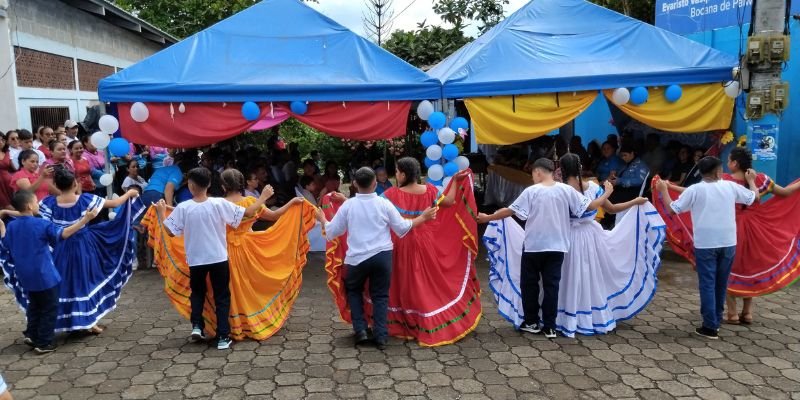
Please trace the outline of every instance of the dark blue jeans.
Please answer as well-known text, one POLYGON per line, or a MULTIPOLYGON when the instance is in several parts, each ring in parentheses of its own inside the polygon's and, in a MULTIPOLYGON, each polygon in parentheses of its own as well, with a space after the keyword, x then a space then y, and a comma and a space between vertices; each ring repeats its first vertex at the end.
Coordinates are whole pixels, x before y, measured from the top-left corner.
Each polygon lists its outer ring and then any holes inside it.
POLYGON ((206 277, 208 276, 210 280, 214 296, 215 310, 217 321, 217 338, 227 338, 230 333, 230 326, 229 317, 231 298, 229 286, 230 276, 229 265, 227 261, 219 263, 197 266, 190 266, 190 281, 191 293, 190 297, 191 311, 191 322, 193 326, 198 326, 202 329, 205 325, 203 317, 204 304, 207 292, 206 277))
POLYGON ((32 340, 35 346, 42 347, 52 344, 54 339, 55 333, 54 331, 57 319, 57 314, 59 291, 60 286, 57 285, 52 288, 40 291, 32 291, 28 292, 27 325, 24 335, 32 340))
POLYGON ((564 256, 564 252, 523 252, 521 261, 520 282, 525 324, 537 324, 541 321, 539 314, 541 309, 541 320, 545 329, 555 329, 557 312, 559 287, 564 256), (539 300, 540 294, 540 279, 544 295, 540 306, 539 300))
POLYGON ((373 307, 373 331, 375 339, 381 342, 386 342, 388 335, 387 317, 388 311, 388 303, 392 264, 392 251, 383 251, 356 265, 346 265, 345 284, 348 302, 350 309, 353 328, 356 333, 367 330, 368 326, 364 317, 363 294, 365 283, 369 279, 369 292, 373 307))
POLYGON ((728 247, 704 249, 695 249, 696 269, 698 275, 701 313, 704 327, 709 329, 718 330, 720 326, 723 314, 727 291, 728 280, 735 254, 736 246, 728 247))

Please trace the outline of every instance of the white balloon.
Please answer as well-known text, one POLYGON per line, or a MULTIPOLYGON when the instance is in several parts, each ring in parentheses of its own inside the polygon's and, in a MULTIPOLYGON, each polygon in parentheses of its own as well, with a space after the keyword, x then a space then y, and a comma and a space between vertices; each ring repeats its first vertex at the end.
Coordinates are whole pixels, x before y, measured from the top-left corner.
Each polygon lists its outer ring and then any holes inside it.
POLYGON ((146 121, 149 117, 149 110, 145 104, 141 102, 135 102, 131 107, 130 111, 131 117, 134 121, 142 123, 146 121))
POLYGON ((737 81, 730 81, 725 83, 724 88, 725 94, 729 97, 734 98, 738 97, 741 93, 742 92, 740 83, 737 81))
POLYGON ((427 121, 430 116, 434 111, 434 107, 432 103, 427 100, 423 100, 418 106, 417 111, 417 115, 423 120, 427 121))
POLYGON ((112 198, 112 200, 118 199, 120 196, 118 194, 114 193, 111 198, 112 198))
POLYGON ((438 164, 436 164, 428 168, 428 177, 433 180, 437 181, 442 179, 444 176, 444 171, 442 166, 438 164))
POLYGON ((452 129, 448 127, 443 127, 445 128, 440 129, 438 133, 438 137, 439 141, 443 144, 452 144, 455 139, 455 133, 452 129))
POLYGON ((112 175, 107 173, 108 174, 103 174, 99 179, 99 183, 103 186, 110 186, 113 182, 113 177, 112 175))
POLYGON ((463 156, 458 156, 454 161, 458 167, 460 171, 462 171, 468 168, 470 164, 469 160, 467 157, 463 156))
POLYGON ((110 135, 106 133, 102 132, 97 132, 93 134, 90 139, 92 145, 98 149, 102 150, 108 147, 110 140, 110 135))
POLYGON ((112 210, 113 211, 109 211, 108 215, 110 220, 114 220, 116 218, 117 214, 112 210))
POLYGON ((445 188, 447 188, 452 179, 452 177, 447 177, 443 179, 442 186, 445 188))
POLYGON ((119 128, 119 122, 114 116, 110 115, 103 115, 99 120, 98 124, 101 131, 105 132, 105 133, 110 135, 115 133, 119 128))
POLYGON ((434 160, 435 161, 440 159, 442 155, 442 148, 438 145, 430 145, 426 150, 426 155, 430 160, 434 160))
POLYGON ((180 103, 178 110, 181 113, 185 113, 186 109, 184 103, 180 103))
POLYGON ((626 88, 618 88, 613 91, 612 96, 612 102, 618 106, 626 104, 630 101, 630 91, 626 88))

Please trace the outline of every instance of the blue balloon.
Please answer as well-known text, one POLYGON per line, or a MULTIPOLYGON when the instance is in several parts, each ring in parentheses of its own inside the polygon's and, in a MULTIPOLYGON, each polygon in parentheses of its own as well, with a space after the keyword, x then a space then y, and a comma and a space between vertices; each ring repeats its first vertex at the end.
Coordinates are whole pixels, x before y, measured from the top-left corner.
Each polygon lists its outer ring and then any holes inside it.
POLYGON ((641 105, 647 102, 649 95, 648 90, 644 87, 637 87, 630 91, 630 95, 631 93, 630 100, 634 105, 641 105))
POLYGON ((432 160, 427 157, 425 157, 424 162, 425 167, 428 168, 429 168, 434 165, 439 164, 439 161, 437 160, 432 160))
POLYGON ((682 96, 682 90, 681 86, 677 85, 671 85, 666 88, 665 93, 665 97, 669 102, 673 103, 678 101, 682 96))
POLYGON ((430 178, 426 178, 428 183, 429 183, 435 186, 438 186, 442 184, 442 180, 433 180, 430 178))
POLYGON ((453 144, 448 144, 443 147, 442 155, 446 160, 451 161, 458 157, 459 151, 457 146, 453 144))
POLYGON ((458 133, 459 129, 468 130, 469 126, 469 122, 464 118, 462 117, 456 117, 451 121, 450 128, 457 133, 458 133))
POLYGON ((306 113, 308 109, 308 105, 304 102, 300 101, 294 101, 290 103, 290 108, 293 114, 302 115, 306 113))
POLYGON ((449 177, 454 175, 458 173, 459 172, 459 168, 457 164, 456 163, 451 161, 451 162, 446 163, 444 166, 444 170, 445 176, 449 177))
POLYGON ((258 105, 254 102, 248 101, 243 104, 242 109, 242 114, 244 118, 248 121, 255 121, 259 119, 260 115, 260 109, 258 105))
POLYGON ((435 112, 430 115, 428 122, 430 127, 436 130, 443 128, 446 124, 446 117, 444 113, 440 112, 435 112))
POLYGON ((122 138, 113 138, 109 143, 108 148, 111 155, 115 157, 122 157, 130 153, 130 147, 129 143, 126 139, 122 138))
POLYGON ((434 131, 428 130, 423 133, 420 138, 420 141, 423 147, 426 148, 430 147, 430 146, 438 143, 438 137, 434 131))

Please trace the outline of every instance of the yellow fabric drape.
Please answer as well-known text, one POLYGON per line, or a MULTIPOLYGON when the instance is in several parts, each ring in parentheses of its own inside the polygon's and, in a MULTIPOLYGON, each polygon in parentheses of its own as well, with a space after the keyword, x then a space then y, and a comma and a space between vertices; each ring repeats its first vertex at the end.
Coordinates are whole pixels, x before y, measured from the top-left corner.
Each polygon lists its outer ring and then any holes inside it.
POLYGON ((508 96, 471 98, 465 99, 476 137, 478 143, 503 145, 524 142, 544 135, 566 124, 575 118, 590 106, 597 96, 597 90, 587 92, 574 92, 508 96))
MULTIPOLYGON (((647 103, 637 106, 630 103, 618 107, 626 114, 634 119, 654 128, 670 132, 691 133, 726 129, 730 127, 734 106, 734 99, 727 96, 721 83, 709 83, 711 84, 687 85, 682 85, 683 96, 675 103, 668 102, 664 95, 665 87, 648 87, 649 97, 647 103)), ((605 90, 604 94, 609 101, 614 90, 605 90)))

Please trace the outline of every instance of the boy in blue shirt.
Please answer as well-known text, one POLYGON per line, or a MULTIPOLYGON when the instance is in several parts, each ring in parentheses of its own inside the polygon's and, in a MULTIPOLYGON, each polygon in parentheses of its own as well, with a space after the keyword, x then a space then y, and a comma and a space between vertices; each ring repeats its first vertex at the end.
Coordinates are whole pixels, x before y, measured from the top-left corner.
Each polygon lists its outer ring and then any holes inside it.
POLYGON ((68 238, 97 216, 99 209, 87 210, 82 219, 67 228, 63 228, 49 221, 35 217, 39 211, 39 205, 36 197, 31 191, 21 190, 14 195, 11 201, 12 205, 20 215, 6 226, 0 221, 0 234, 3 246, 9 251, 18 283, 27 293, 28 302, 26 314, 27 320, 27 327, 25 331, 25 344, 33 347, 38 354, 50 353, 55 350, 54 335, 61 278, 54 264, 50 247, 54 247, 57 241, 68 238))

